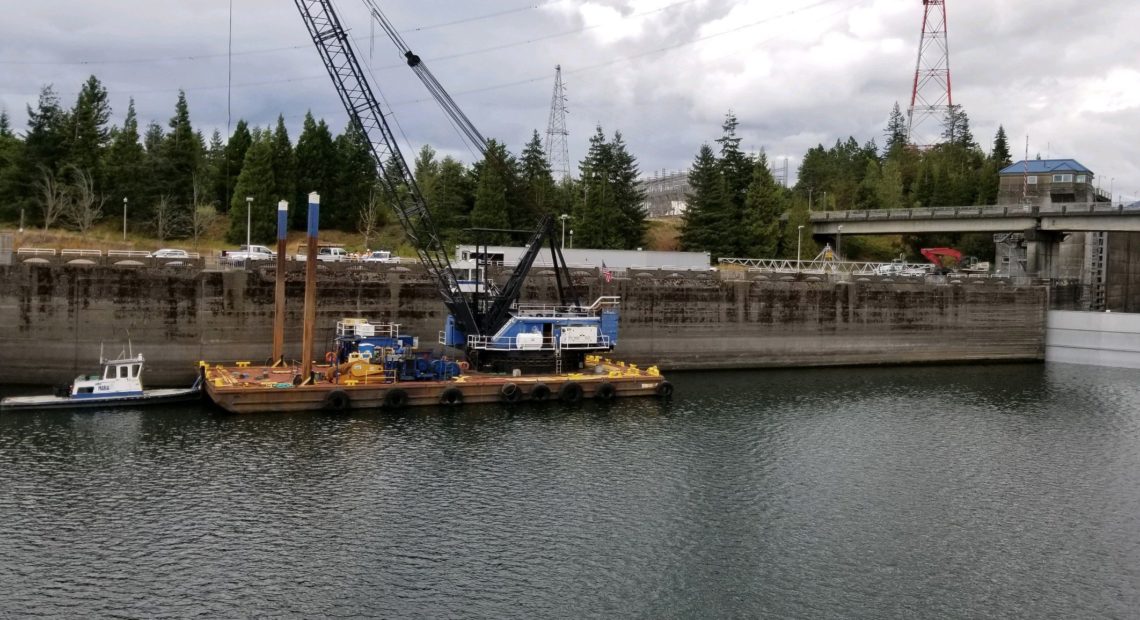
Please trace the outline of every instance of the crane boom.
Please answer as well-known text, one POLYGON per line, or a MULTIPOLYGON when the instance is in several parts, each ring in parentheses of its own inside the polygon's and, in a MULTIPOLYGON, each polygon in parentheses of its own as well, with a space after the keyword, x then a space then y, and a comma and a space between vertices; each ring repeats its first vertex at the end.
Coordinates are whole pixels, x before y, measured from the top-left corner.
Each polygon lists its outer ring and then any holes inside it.
POLYGON ((419 56, 414 53, 380 9, 374 0, 363 0, 366 7, 404 57, 407 63, 413 70, 461 133, 482 155, 486 155, 487 143, 483 136, 434 76, 419 56))
POLYGON ((451 266, 446 249, 432 221, 426 205, 352 47, 349 38, 329 0, 293 0, 298 9, 352 122, 365 137, 379 172, 380 185, 394 209, 426 269, 437 282, 446 306, 467 334, 481 334, 480 326, 470 305, 460 289, 457 276, 451 266), (401 192, 401 185, 406 186, 409 191, 401 192))

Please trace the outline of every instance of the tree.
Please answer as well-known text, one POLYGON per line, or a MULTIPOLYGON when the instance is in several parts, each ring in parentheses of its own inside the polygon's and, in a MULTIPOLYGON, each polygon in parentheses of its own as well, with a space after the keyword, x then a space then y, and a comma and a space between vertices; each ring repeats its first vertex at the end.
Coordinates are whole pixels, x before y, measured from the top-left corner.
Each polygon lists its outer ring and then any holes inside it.
POLYGON ((234 191, 230 206, 230 225, 227 235, 227 241, 235 244, 244 243, 247 237, 247 218, 250 223, 248 234, 252 241, 258 243, 269 243, 276 238, 276 202, 272 198, 277 187, 273 171, 273 145, 269 135, 257 135, 247 152, 234 191), (247 208, 247 197, 252 197, 253 200, 247 208))
POLYGON ((889 158, 905 148, 907 144, 907 125, 905 116, 901 112, 898 102, 895 103, 889 117, 885 133, 885 156, 889 158))
POLYGON ((777 256, 780 243, 779 227, 780 223, 779 219, 784 210, 783 188, 778 186, 769 169, 767 157, 762 152, 755 160, 753 166, 753 176, 746 195, 744 227, 746 231, 746 244, 744 255, 759 258, 773 258, 777 256))
POLYGON ((553 212, 553 203, 555 187, 551 169, 542 145, 539 133, 535 130, 530 141, 526 145, 521 153, 520 178, 522 189, 522 215, 525 221, 537 221, 542 215, 553 212))
POLYGON ((154 236, 162 242, 181 232, 184 219, 180 209, 176 208, 174 201, 170 195, 162 194, 157 197, 151 210, 153 217, 151 224, 154 236))
POLYGON ((184 91, 179 91, 175 114, 168 123, 170 130, 163 145, 167 176, 160 178, 164 191, 172 196, 176 208, 182 211, 184 215, 188 215, 192 208, 194 178, 199 169, 204 149, 200 136, 194 132, 190 121, 187 101, 184 91))
MULTIPOLYGON (((502 144, 493 139, 488 141, 475 192, 475 202, 470 217, 470 225, 474 228, 506 229, 510 227, 509 213, 511 212, 508 196, 511 181, 510 176, 514 166, 513 158, 502 144)), ((500 233, 480 234, 480 240, 492 244, 507 243, 507 237, 500 233)))
POLYGON ((81 88, 75 105, 68 117, 67 138, 67 159, 70 164, 90 175, 97 181, 102 180, 102 156, 110 141, 110 133, 107 125, 111 114, 107 91, 96 77, 92 74, 81 88))
POLYGON ((103 207, 107 198, 96 191, 94 176, 90 171, 83 170, 75 166, 69 166, 73 176, 73 184, 67 188, 69 197, 66 203, 65 216, 75 229, 82 233, 87 233, 90 229, 103 215, 103 207))
POLYGON ((716 258, 727 255, 724 240, 720 233, 723 224, 727 219, 724 212, 724 186, 715 155, 708 144, 703 144, 700 149, 690 170, 688 177, 691 191, 686 197, 687 208, 683 216, 681 231, 681 244, 683 249, 689 251, 708 251, 716 258))
POLYGON ((889 159, 883 164, 881 174, 876 191, 878 206, 883 209, 900 209, 905 207, 901 165, 897 159, 889 159))
MULTIPOLYGON (((719 168, 724 181, 727 220, 736 223, 744 221, 746 195, 753 178, 752 162, 739 148, 741 139, 735 135, 739 122, 731 111, 726 114, 725 120, 722 125, 723 135, 715 141, 720 145, 719 168)), ((742 226, 730 225, 721 230, 721 234, 725 235, 727 242, 725 249, 730 254, 739 255, 744 253, 748 243, 746 230, 742 226)))
POLYGON ((968 115, 960 105, 950 105, 944 123, 943 139, 949 144, 969 149, 977 147, 969 127, 968 115))
POLYGON ((462 163, 448 155, 439 164, 438 174, 432 186, 430 195, 425 195, 432 218, 440 234, 446 242, 453 244, 458 242, 461 230, 469 226, 469 217, 475 202, 475 185, 473 177, 462 163))
POLYGON ((277 186, 273 201, 277 202, 281 200, 293 200, 296 192, 296 167, 295 156, 282 115, 278 115, 276 127, 272 135, 273 147, 273 168, 277 186))
MULTIPOLYGON (((308 193, 315 192, 326 194, 334 187, 334 178, 337 162, 337 154, 331 133, 324 121, 316 121, 310 112, 307 111, 295 150, 296 177, 295 188, 297 195, 294 203, 306 206, 308 193)), ((305 209, 298 208, 292 211, 291 220, 291 228, 303 230, 306 228, 307 217, 305 209)))
MULTIPOLYGON (((359 211, 369 203, 377 180, 376 167, 367 137, 356 127, 355 123, 350 123, 343 133, 334 142, 336 153, 334 179, 327 220, 328 226, 347 231, 354 231, 359 211)), ((322 199, 322 212, 326 204, 322 199)))
POLYGON ((645 193, 638 181, 639 172, 636 160, 627 150, 621 132, 616 132, 610 144, 611 156, 611 169, 609 174, 612 184, 613 207, 615 218, 609 226, 612 236, 607 236, 605 247, 631 250, 641 246, 648 226, 644 209, 645 193))
POLYGON ((140 205, 143 201, 143 171, 145 152, 139 141, 138 123, 133 98, 129 103, 127 113, 121 128, 116 129, 110 145, 107 149, 104 168, 106 175, 106 195, 119 199, 125 196, 140 205))
POLYGON ((370 240, 373 236, 377 235, 386 222, 386 220, 383 202, 378 192, 374 189, 367 203, 360 209, 357 222, 357 230, 364 238, 364 244, 366 249, 371 249, 370 240))
POLYGON ((40 176, 35 185, 38 193, 44 231, 47 231, 68 210, 68 194, 66 184, 60 180, 52 169, 42 166, 40 176))
POLYGON ((239 119, 229 139, 226 143, 223 168, 220 172, 222 176, 222 183, 224 190, 218 198, 221 212, 227 212, 232 202, 238 177, 240 176, 247 152, 252 143, 252 137, 246 121, 239 119))
POLYGON ((783 258, 809 260, 818 254, 820 250, 812 237, 810 214, 804 201, 800 199, 794 202, 792 206, 787 212, 787 219, 784 229, 780 253, 783 258))
MULTIPOLYGON (((30 209, 44 209, 42 189, 45 169, 51 173, 54 186, 55 175, 62 169, 66 153, 66 135, 67 115, 60 106, 59 99, 50 83, 41 89, 36 108, 27 107, 28 127, 23 142, 22 155, 16 170, 16 196, 24 197, 19 206, 30 209)), ((54 214, 48 225, 58 218, 58 214, 54 214)))
MULTIPOLYGON (((0 109, 0 196, 17 196, 20 187, 19 178, 20 166, 23 160, 23 142, 12 133, 6 111, 0 109)), ((0 202, 0 219, 14 220, 19 217, 20 208, 22 201, 16 200, 5 200, 0 202)))
POLYGON ((210 182, 208 182, 209 176, 203 175, 195 178, 193 208, 187 223, 189 232, 193 240, 195 248, 197 248, 200 237, 206 234, 217 219, 217 210, 212 201, 212 193, 209 188, 210 182))
POLYGON ((994 139, 992 152, 990 157, 996 163, 999 170, 1008 166, 1012 163, 1011 155, 1006 134, 1003 127, 1000 124, 994 139))

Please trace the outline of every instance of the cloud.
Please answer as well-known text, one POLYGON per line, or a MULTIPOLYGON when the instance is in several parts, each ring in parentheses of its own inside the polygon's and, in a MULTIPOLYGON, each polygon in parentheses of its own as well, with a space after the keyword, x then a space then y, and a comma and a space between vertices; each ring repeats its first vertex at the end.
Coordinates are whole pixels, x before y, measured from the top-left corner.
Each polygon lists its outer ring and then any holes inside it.
MULTIPOLYGON (((444 0, 394 1, 381 3, 391 20, 485 135, 503 140, 517 153, 535 129, 545 133, 555 64, 561 64, 567 86, 571 160, 580 160, 596 125, 622 132, 645 171, 686 168, 702 143, 714 141, 728 109, 738 114, 743 145, 790 158, 793 169, 807 148, 853 135, 859 142, 881 137, 892 104, 908 105, 923 9, 920 3, 885 0, 560 0, 525 7, 515 0, 462 3, 444 0)), ((1140 146, 1129 130, 1140 122, 1140 78, 1131 41, 1140 19, 1129 0, 1107 0, 1073 11, 1068 0, 1041 0, 1034 4, 957 0, 948 6, 954 98, 969 113, 976 138, 986 147, 1000 123, 1016 145, 1030 137, 1030 151, 1077 158, 1105 178, 1117 178, 1116 190, 1140 195, 1140 146)), ((0 29, 0 103, 19 129, 25 121, 24 110, 45 83, 53 83, 68 106, 82 81, 93 72, 108 86, 118 121, 133 95, 142 120, 168 121, 179 89, 186 89, 194 123, 206 133, 226 127, 228 3, 222 1, 103 3, 57 0, 28 4, 19 19, 6 19, 0 29)), ((283 113, 295 138, 308 108, 340 131, 346 118, 293 5, 268 0, 244 0, 234 5, 232 116, 265 126, 283 113)), ((369 21, 360 3, 339 2, 343 15, 412 149, 429 142, 440 152, 472 157, 390 43, 369 21)))

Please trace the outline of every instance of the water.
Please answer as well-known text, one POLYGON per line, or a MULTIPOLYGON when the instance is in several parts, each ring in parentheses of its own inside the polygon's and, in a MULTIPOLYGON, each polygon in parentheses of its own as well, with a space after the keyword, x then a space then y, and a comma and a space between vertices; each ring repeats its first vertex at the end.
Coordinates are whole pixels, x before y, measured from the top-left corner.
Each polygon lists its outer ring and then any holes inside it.
POLYGON ((253 615, 431 617, 905 617, 1137 617, 1140 608, 1140 372, 1073 366, 1008 366, 676 374, 674 401, 626 400, 607 405, 466 408, 463 412, 228 417, 193 408, 147 411, 16 414, 0 416, 0 616, 244 617, 253 615))

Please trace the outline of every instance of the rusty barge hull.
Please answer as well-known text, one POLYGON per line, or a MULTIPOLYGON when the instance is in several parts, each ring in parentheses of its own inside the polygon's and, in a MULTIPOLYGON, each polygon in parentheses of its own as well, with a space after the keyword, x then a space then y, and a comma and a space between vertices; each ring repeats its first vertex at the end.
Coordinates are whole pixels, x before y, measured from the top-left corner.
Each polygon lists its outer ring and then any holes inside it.
POLYGON ((661 375, 629 367, 607 366, 601 372, 519 376, 493 375, 471 372, 454 379, 435 381, 363 382, 319 379, 311 385, 292 385, 294 371, 289 369, 253 368, 246 366, 203 365, 206 393, 215 404, 232 413, 279 413, 317 411, 342 412, 429 406, 456 406, 465 404, 512 403, 553 401, 576 402, 583 399, 606 400, 629 397, 666 397, 671 395, 673 386, 661 375))

